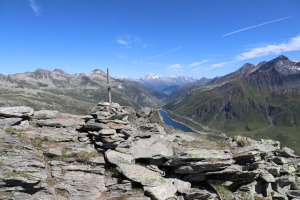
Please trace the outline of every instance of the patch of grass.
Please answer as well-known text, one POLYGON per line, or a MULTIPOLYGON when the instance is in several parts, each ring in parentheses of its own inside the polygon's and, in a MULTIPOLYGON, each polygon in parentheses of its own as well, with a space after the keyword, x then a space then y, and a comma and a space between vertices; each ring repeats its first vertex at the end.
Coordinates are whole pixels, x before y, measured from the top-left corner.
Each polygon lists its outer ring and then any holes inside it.
POLYGON ((75 157, 76 157, 76 160, 78 160, 82 162, 89 162, 91 158, 96 157, 103 157, 103 155, 97 151, 95 150, 94 150, 90 152, 81 152, 77 153, 75 157))
POLYGON ((4 177, 9 178, 10 177, 14 177, 17 175, 12 171, 6 171, 3 173, 4 177))
POLYGON ((68 196, 68 194, 69 194, 67 190, 63 189, 56 188, 56 190, 55 188, 56 194, 63 196, 68 196))
POLYGON ((250 142, 244 138, 239 138, 239 140, 238 138, 236 142, 239 147, 243 147, 251 145, 250 144, 250 142))
POLYGON ((0 167, 3 166, 4 166, 4 164, 1 160, 0 162, 0 167))
POLYGON ((22 133, 18 133, 18 136, 20 140, 23 144, 28 144, 26 145, 30 144, 30 139, 28 135, 22 133))
POLYGON ((12 133, 14 131, 10 128, 6 128, 5 131, 7 133, 12 133))
POLYGON ((218 140, 220 141, 216 141, 217 147, 216 145, 217 149, 218 149, 222 150, 226 148, 227 147, 231 148, 229 147, 231 147, 229 143, 224 142, 224 140, 218 140))
POLYGON ((123 194, 120 196, 120 200, 127 200, 128 198, 129 197, 125 194, 123 194))
POLYGON ((42 82, 37 82, 38 86, 41 87, 48 87, 48 84, 40 83, 42 82))
POLYGON ((223 185, 214 185, 215 188, 218 192, 221 197, 225 199, 230 199, 234 196, 232 192, 226 187, 223 185))
POLYGON ((69 158, 71 158, 72 154, 72 153, 69 149, 65 148, 66 149, 63 149, 62 153, 61 160, 65 160, 69 158))
POLYGON ((24 172, 20 171, 5 171, 3 174, 5 175, 3 176, 7 178, 20 176, 26 178, 28 177, 28 174, 24 172))
POLYGON ((242 193, 241 196, 243 199, 244 200, 251 200, 251 199, 247 193, 242 193))
POLYGON ((225 142, 223 141, 225 140, 220 140, 215 142, 217 143, 217 144, 219 148, 223 149, 227 147, 230 147, 230 144, 225 142))
POLYGON ((219 135, 221 134, 217 134, 211 133, 213 134, 207 134, 207 136, 206 136, 209 141, 218 141, 223 139, 225 138, 219 135))
POLYGON ((28 122, 30 123, 28 124, 34 128, 38 128, 39 127, 38 124, 32 122, 28 122))
POLYGON ((255 196, 255 198, 253 199, 258 200, 265 200, 267 199, 261 196, 255 196))
POLYGON ((36 147, 41 148, 43 143, 46 141, 48 141, 48 138, 46 137, 42 138, 44 139, 40 138, 36 138, 33 140, 32 141, 32 145, 36 147))
POLYGON ((174 152, 178 151, 178 147, 174 146, 172 146, 172 148, 173 152, 174 152))
POLYGON ((196 148, 200 146, 202 146, 203 142, 202 140, 197 140, 189 141, 183 140, 182 142, 185 147, 189 147, 196 148))
POLYGON ((48 178, 47 177, 46 182, 50 187, 52 187, 57 184, 57 181, 53 178, 48 178))

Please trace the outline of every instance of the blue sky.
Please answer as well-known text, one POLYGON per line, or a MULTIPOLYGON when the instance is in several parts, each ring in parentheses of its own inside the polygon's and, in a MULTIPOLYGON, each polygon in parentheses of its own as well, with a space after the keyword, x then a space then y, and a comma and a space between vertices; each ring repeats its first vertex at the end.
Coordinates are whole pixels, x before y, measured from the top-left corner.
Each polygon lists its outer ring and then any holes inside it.
POLYGON ((221 76, 234 71, 245 63, 251 63, 256 64, 265 60, 270 60, 281 54, 285 55, 293 60, 300 60, 300 0, 171 0, 0 0, 0 72, 5 75, 35 70, 41 68, 52 70, 58 68, 70 73, 87 73, 97 68, 105 71, 107 66, 111 66, 111 76, 122 76, 139 77, 149 73, 164 75, 175 75, 192 76, 196 78, 221 76))

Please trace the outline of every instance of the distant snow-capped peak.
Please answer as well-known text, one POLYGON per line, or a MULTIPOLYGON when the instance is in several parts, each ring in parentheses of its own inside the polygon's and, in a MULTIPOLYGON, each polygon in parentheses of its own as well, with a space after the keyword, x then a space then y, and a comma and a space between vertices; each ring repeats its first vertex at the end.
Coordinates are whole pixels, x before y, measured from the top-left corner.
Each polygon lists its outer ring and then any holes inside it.
POLYGON ((142 79, 157 79, 162 78, 164 77, 160 75, 156 75, 154 74, 148 73, 145 77, 139 78, 142 79))

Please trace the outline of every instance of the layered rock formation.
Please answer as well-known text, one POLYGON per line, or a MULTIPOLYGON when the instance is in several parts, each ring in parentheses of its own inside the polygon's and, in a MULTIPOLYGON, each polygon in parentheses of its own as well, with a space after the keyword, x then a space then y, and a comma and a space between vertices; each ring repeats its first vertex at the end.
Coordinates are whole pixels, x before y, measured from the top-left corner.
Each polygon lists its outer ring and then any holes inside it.
POLYGON ((300 199, 300 159, 290 148, 280 148, 279 142, 268 140, 255 141, 249 138, 239 136, 215 142, 208 140, 206 136, 182 132, 171 128, 163 124, 157 111, 149 108, 144 108, 138 112, 129 107, 123 107, 115 103, 110 105, 104 102, 91 109, 91 115, 83 116, 71 115, 54 111, 36 111, 27 107, 0 108, 0 199, 124 199, 138 200, 155 199, 159 200, 172 199, 283 199, 300 199))

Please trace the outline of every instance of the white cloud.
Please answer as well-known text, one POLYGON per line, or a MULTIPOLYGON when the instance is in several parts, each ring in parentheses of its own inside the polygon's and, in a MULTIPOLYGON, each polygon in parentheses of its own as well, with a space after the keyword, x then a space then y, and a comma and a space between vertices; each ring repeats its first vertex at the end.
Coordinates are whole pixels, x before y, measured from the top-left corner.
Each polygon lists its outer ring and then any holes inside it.
POLYGON ((35 0, 29 0, 30 7, 31 7, 34 12, 36 16, 39 16, 41 7, 36 4, 35 0))
POLYGON ((190 69, 192 67, 194 67, 204 63, 210 62, 212 60, 204 60, 199 62, 195 62, 191 64, 189 64, 190 69))
POLYGON ((296 51, 300 50, 300 34, 299 36, 292 38, 287 42, 282 43, 273 45, 268 45, 261 47, 253 48, 248 51, 247 51, 236 56, 236 60, 240 61, 252 58, 255 58, 264 56, 272 54, 280 54, 286 52, 292 51, 296 51))
POLYGON ((192 63, 187 65, 175 64, 169 66, 168 69, 168 70, 173 71, 184 71, 188 70, 197 71, 202 68, 204 67, 200 66, 199 65, 212 61, 210 60, 202 60, 204 61, 196 62, 192 63), (197 66, 199 67, 196 67, 197 66), (195 67, 197 68, 194 68, 195 67))
POLYGON ((127 58, 126 57, 126 56, 122 54, 117 54, 117 57, 121 59, 127 58))
POLYGON ((172 64, 174 65, 170 65, 168 68, 169 71, 182 71, 182 66, 179 64, 172 64))
POLYGON ((225 65, 233 63, 235 61, 232 61, 228 62, 223 62, 210 65, 209 69, 213 69, 217 68, 222 67, 225 65))
POLYGON ((123 45, 127 46, 128 44, 129 43, 124 40, 120 39, 118 39, 117 42, 118 43, 122 45, 123 45))
POLYGON ((238 61, 229 61, 227 62, 223 62, 212 64, 208 66, 201 66, 193 69, 192 71, 206 71, 221 67, 225 66, 232 63, 236 63, 238 61))
POLYGON ((281 54, 285 52, 296 51, 300 50, 300 34, 299 36, 292 38, 290 38, 288 42, 278 43, 280 44, 265 45, 261 47, 251 48, 251 49, 240 54, 235 56, 236 57, 232 61, 216 63, 211 65, 208 67, 199 67, 192 70, 196 71, 200 70, 205 71, 221 67, 223 67, 229 64, 235 63, 248 59, 261 57, 273 54, 277 54, 277 55, 281 54))
POLYGON ((244 31, 250 29, 261 26, 276 22, 290 18, 290 16, 288 17, 286 17, 274 20, 267 22, 252 26, 237 30, 238 31, 234 31, 223 35, 224 36, 232 35, 233 34, 244 31))
POLYGON ((151 60, 155 58, 157 58, 168 54, 173 52, 174 51, 178 50, 179 49, 184 48, 184 46, 178 46, 180 47, 176 47, 170 50, 164 52, 160 54, 146 58, 141 61, 143 62, 144 61, 151 60))
POLYGON ((145 48, 149 45, 144 43, 143 44, 143 40, 140 37, 132 35, 127 34, 127 35, 118 36, 116 42, 121 45, 125 46, 127 48, 133 48, 131 47, 140 48, 145 48))

